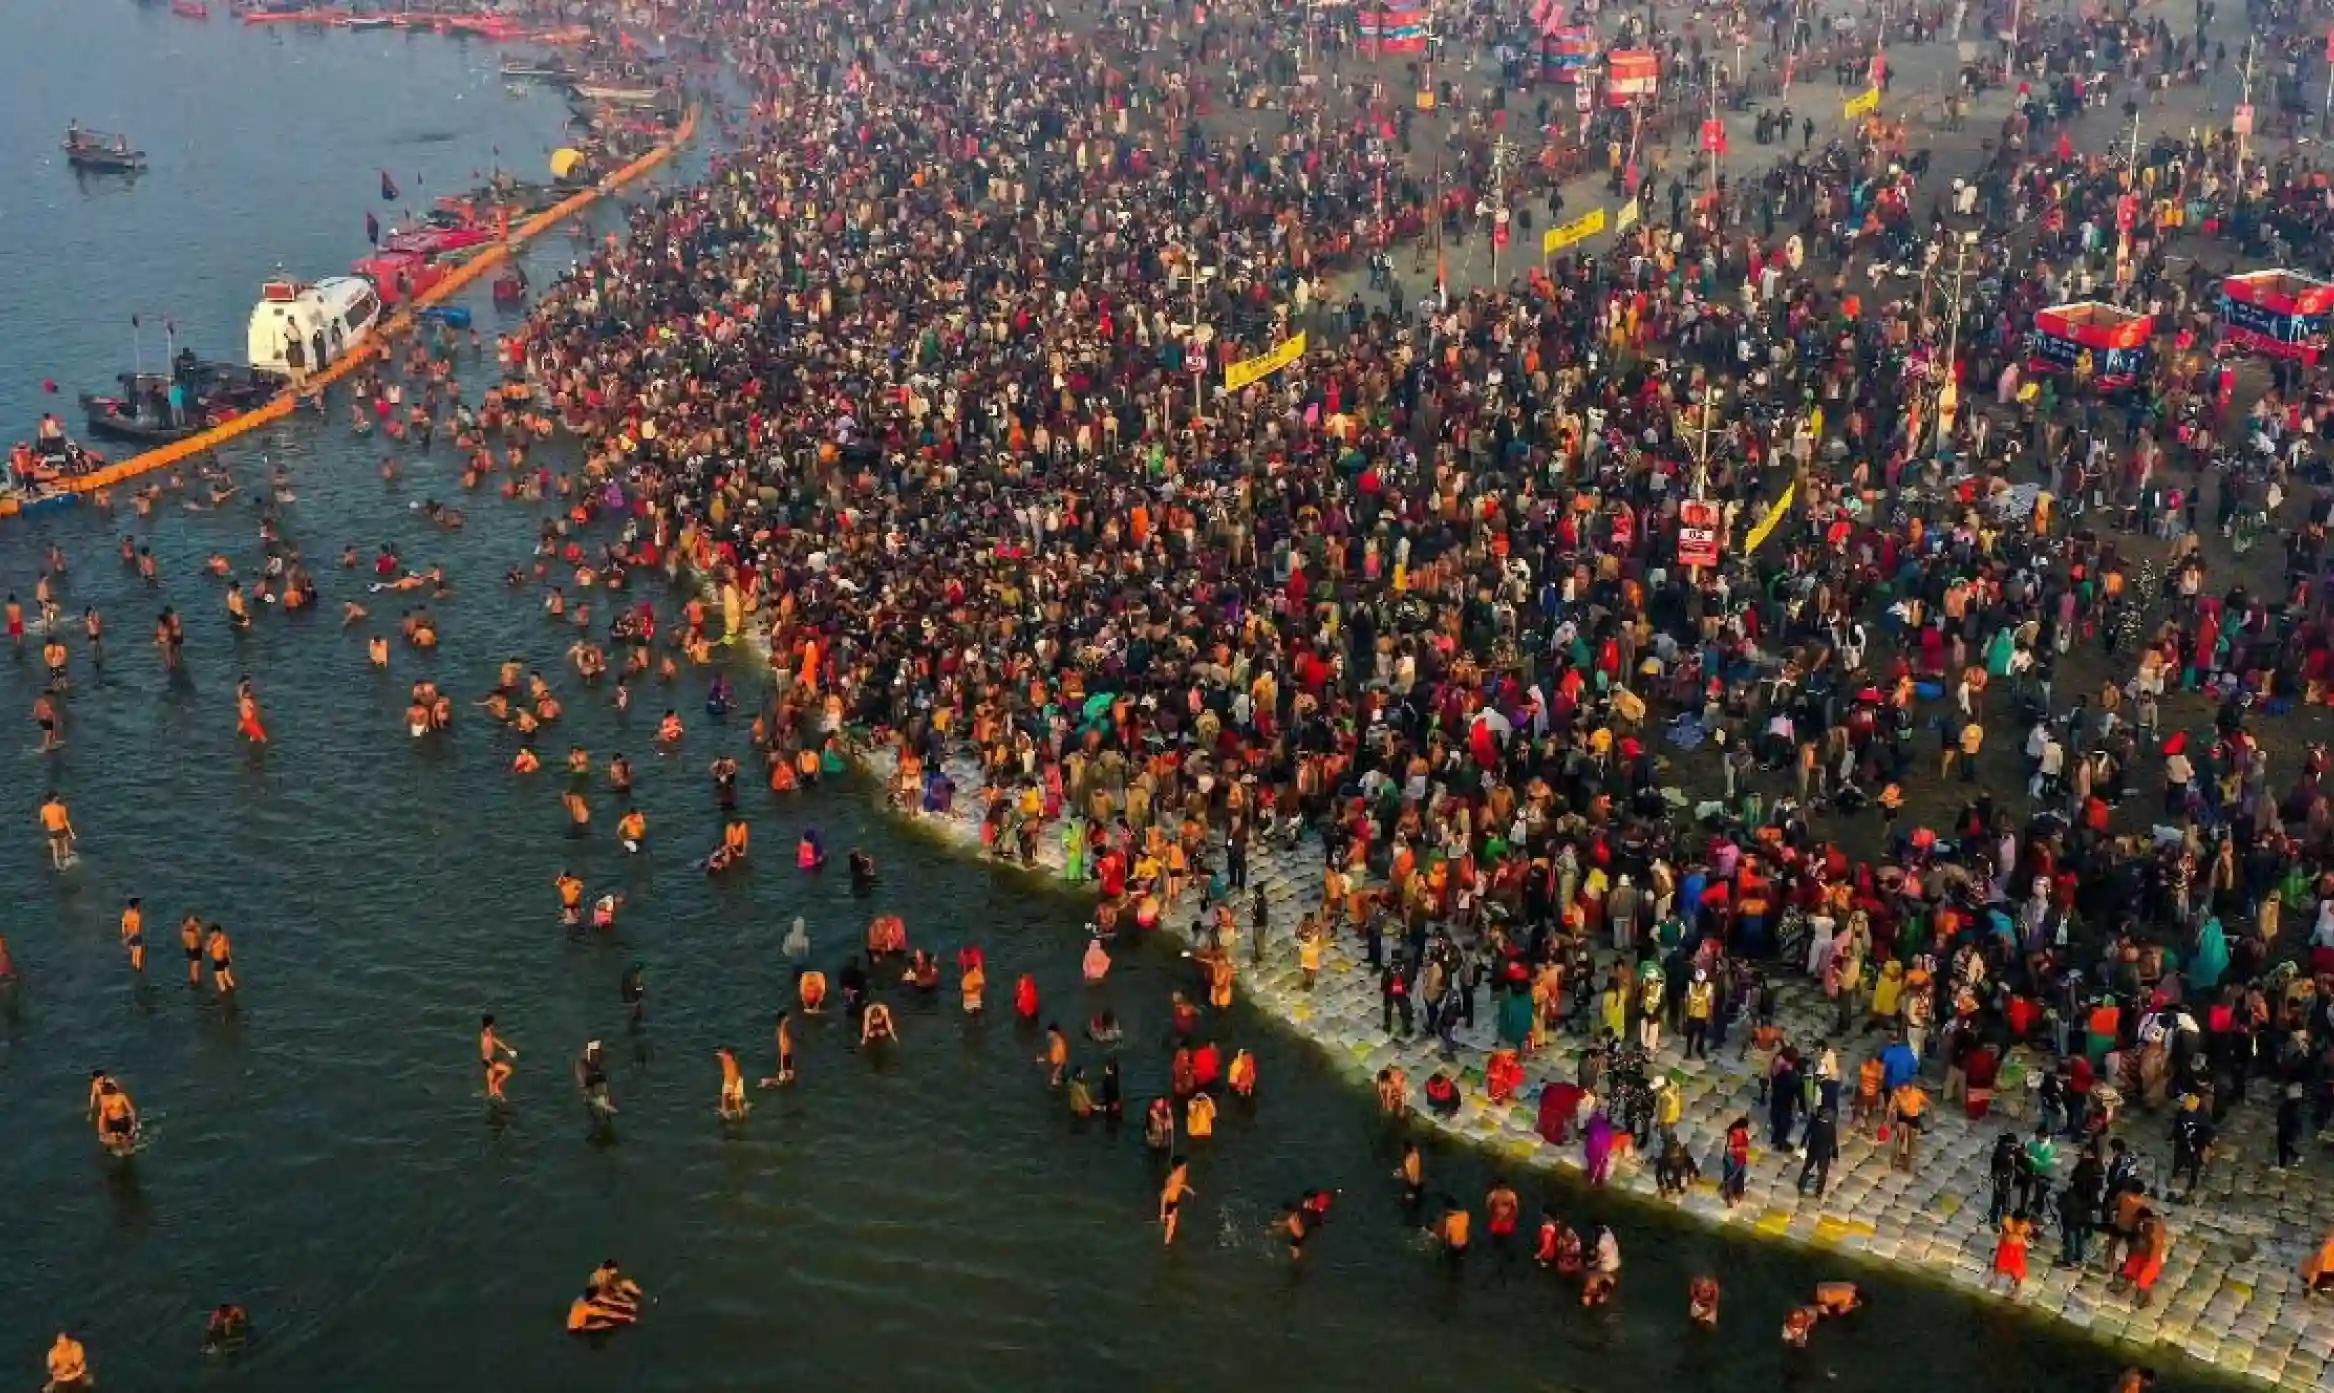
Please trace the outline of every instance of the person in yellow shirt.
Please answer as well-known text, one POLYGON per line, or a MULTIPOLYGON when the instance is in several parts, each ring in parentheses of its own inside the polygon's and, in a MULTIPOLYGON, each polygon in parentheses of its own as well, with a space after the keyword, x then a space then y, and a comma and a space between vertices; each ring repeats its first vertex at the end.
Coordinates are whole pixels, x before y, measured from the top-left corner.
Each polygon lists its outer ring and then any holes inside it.
POLYGON ((1193 1094, 1186 1107, 1185 1132, 1190 1140, 1205 1140, 1211 1138, 1218 1108, 1211 1096, 1204 1092, 1193 1094))
POLYGON ((1957 763, 1961 766, 1962 782, 1975 782, 1975 759, 1983 745, 1984 734, 1982 726, 1972 718, 1964 724, 1954 742, 1946 746, 1942 752, 1940 764, 1940 778, 1951 772, 1957 763))

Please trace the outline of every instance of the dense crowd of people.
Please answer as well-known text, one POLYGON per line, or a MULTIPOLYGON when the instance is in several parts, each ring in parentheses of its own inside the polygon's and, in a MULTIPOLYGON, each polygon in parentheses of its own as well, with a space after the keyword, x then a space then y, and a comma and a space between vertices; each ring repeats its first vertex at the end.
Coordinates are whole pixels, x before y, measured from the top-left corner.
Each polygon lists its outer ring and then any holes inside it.
POLYGON ((901 805, 947 812, 953 759, 978 761, 983 844, 1022 861, 1057 841, 1072 878, 1099 884, 1102 928, 1157 925, 1184 886, 1207 885, 1225 926, 1260 843, 1319 836, 1323 894, 1292 937, 1311 974, 1330 936, 1365 942, 1394 1027, 1449 1033, 1488 989, 1494 1098, 1524 1057, 1570 1032, 1590 1040, 1574 1083, 1542 1090, 1543 1131, 1587 1136, 1595 1176, 1619 1135, 1668 1151, 1678 1119, 1623 1050, 1757 1048, 1775 1147, 1805 1146, 1818 1191, 1843 1128, 1892 1129, 1899 1164, 1915 1165, 1929 1078, 1977 1118, 2000 1087, 2035 1091, 2044 1129, 1997 1160, 2003 1274, 2016 1278, 2047 1199, 2077 1263, 2095 1231, 2141 1302, 2164 1264, 2166 1190, 2195 1188, 2229 1108, 2256 1093, 2273 1106, 2280 1167, 2334 1114, 2334 913, 2326 750, 2279 729, 2328 697, 2334 626, 2323 596, 2327 390, 2292 359, 2240 410, 2236 360, 2210 355, 2212 273, 2311 239, 2326 181, 2292 154, 2249 157, 2231 132, 2135 133, 2165 89, 2226 78, 2227 51, 2157 15, 2031 18, 2000 82, 2014 99, 1981 165, 1947 184, 1901 120, 1877 118, 1827 142, 1703 197, 1611 161, 1643 214, 1613 245, 1464 293, 1401 277, 1402 244, 1487 184, 1502 206, 1559 160, 1513 159, 1495 110, 1455 113, 1440 183, 1399 78, 1321 88, 1264 114, 1279 46, 1236 8, 1204 25, 1150 5, 1110 3, 1090 33, 1037 8, 902 4, 879 16, 748 6, 725 35, 758 96, 714 178, 637 211, 630 235, 557 287, 509 354, 635 520, 620 545, 700 569, 771 656, 773 768, 871 735, 894 750, 901 805), (2063 377, 2036 373, 2026 342, 2037 309, 2079 297, 2158 314, 2163 347, 2126 392, 2103 392, 2088 352, 2063 377), (1778 980, 1802 972, 1838 1009, 1834 1038, 1786 1041, 1773 1022, 1778 980), (2117 1135, 2136 1111, 2170 1133, 2175 1166, 2150 1189, 2117 1135), (2128 148, 2077 153, 2071 123, 2118 99, 2135 134, 2128 148), (1683 504, 1715 503, 1721 562, 1682 561, 1683 504), (1304 331, 1293 365, 1234 392, 1223 371, 1304 331), (1202 79, 1230 55, 1246 109, 1219 111, 1202 79), (2281 570, 2241 559, 2273 522, 2286 532, 2281 570))
MULTIPOLYGON (((1198 995, 1220 1010, 1267 952, 1291 955, 1310 983, 1340 939, 1376 973, 1388 1035, 1488 1030, 1482 1093, 1517 1100, 1534 1055, 1575 1057, 1538 1086, 1539 1130, 1602 1181, 1635 1150, 1676 1194, 1699 1172, 1668 1058, 1755 1057, 1767 1146, 1804 1152, 1799 1188, 1822 1194, 1845 1138, 1864 1132, 1910 1170, 1941 1106, 1983 1121, 2002 1090, 2031 1091, 2039 1116, 1992 1153, 1995 1272, 2015 1291, 2046 1219, 2069 1266, 2100 1260, 2145 1305, 2232 1108, 2262 1095, 2287 1167, 2334 1115, 2334 814, 2312 710, 2334 696, 2334 614, 2324 596, 2329 390, 2311 362, 2277 358, 2260 383, 2212 352, 2215 270, 2323 254, 2326 176, 2227 131, 2140 130, 2171 88, 2229 81, 2226 49, 2158 14, 2031 15, 1999 59, 1964 66, 1947 122, 1997 86, 2011 103, 1973 167, 1948 174, 1901 110, 1817 139, 1812 116, 1759 121, 1773 163, 1708 181, 1643 137, 1648 113, 1610 107, 1582 121, 1431 58, 1363 61, 1340 19, 1305 61, 1303 19, 1234 4, 1200 17, 1140 0, 1084 8, 907 0, 869 11, 752 1, 671 15, 751 91, 708 178, 645 203, 501 345, 508 382, 454 427, 469 485, 562 502, 536 554, 575 569, 576 592, 655 566, 705 583, 677 638, 702 663, 718 628, 767 652, 772 679, 754 726, 776 792, 879 748, 899 807, 942 814, 970 795, 985 848, 1099 889, 1088 981, 1107 971, 1110 935, 1159 927, 1200 891, 1198 995), (1602 169, 1627 205, 1613 237, 1467 290, 1445 258, 1564 210, 1563 178, 1602 169), (2116 391, 2091 353, 2046 374, 2027 345, 2038 310, 2078 298, 2157 315, 2156 349, 2116 391), (1319 899, 1277 937, 1256 908, 1246 964, 1234 949, 1255 856, 1318 844, 1319 899), (2130 142, 2079 152, 2075 124, 2119 102, 2130 142), (1828 1032, 1787 1035, 1784 993, 1825 998, 1828 1032), (1235 386, 1230 371, 1302 336, 1283 367, 1235 386), (572 473, 528 453, 554 434, 579 445, 572 473), (2140 1129, 2169 1140, 2167 1174, 2130 1144, 2140 1129)), ((1161 1152, 1255 1062, 1192 1036, 1183 999, 1161 1152)), ((1784 62, 1859 72, 1857 29, 1767 5, 1731 16, 1784 62)), ((1627 21, 1683 75, 1748 97, 1717 30, 1657 12, 1627 21)), ((1609 1297, 1618 1242, 1549 1230, 1544 1258, 1609 1297)), ((1457 1068, 1378 1083, 1388 1113, 1465 1107, 1457 1068)), ((1095 1090, 1051 1027, 1044 1064, 1075 1110, 1117 1107, 1116 1060, 1095 1090)), ((1716 1118, 1720 1194, 1741 1201, 1761 1128, 1716 1118)), ((2000 24, 1957 3, 1890 17, 1913 40, 2000 24)), ((654 606, 611 611, 610 644, 649 664, 654 606)), ((2290 54, 2308 25, 2274 2, 2249 17, 2290 54)), ((843 983, 868 1044, 894 1037, 890 1010, 843 983)), ((515 1056, 487 1016, 479 1044, 492 1097, 515 1056)), ((504 673, 505 719, 533 724, 547 695, 504 673)), ((1178 1155, 1160 1195, 1167 1238, 1192 1183, 1178 1155)), ((1329 1206, 1311 1193, 1287 1215, 1292 1256, 1329 1206)), ((744 1116, 743 1073, 724 1048, 722 1115, 744 1116)), ((1510 47, 1508 20, 1470 9, 1461 31, 1510 47)), ((443 727, 446 700, 416 688, 413 734, 443 727)), ((570 1323, 621 1322, 595 1281, 570 1323)), ((1470 1211, 1447 1203, 1434 1232, 1463 1252, 1470 1211)), ((733 800, 712 871, 746 856, 733 800)), ((1503 1181, 1485 1207, 1495 1238, 1518 1223, 1503 1181)), ((959 957, 966 1011, 979 1012, 985 965, 959 957)), ((562 918, 583 923, 582 882, 561 873, 562 918)), ((590 1051, 577 1086, 613 1115, 590 1051)))

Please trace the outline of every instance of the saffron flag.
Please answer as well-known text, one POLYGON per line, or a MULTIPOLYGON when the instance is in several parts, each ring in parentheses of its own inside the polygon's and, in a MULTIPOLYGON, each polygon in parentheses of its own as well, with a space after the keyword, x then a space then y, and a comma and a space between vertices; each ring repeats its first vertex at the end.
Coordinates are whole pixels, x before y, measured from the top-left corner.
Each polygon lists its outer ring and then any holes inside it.
POLYGON ((1229 364, 1225 370, 1225 386, 1228 391, 1238 391, 1279 371, 1297 361, 1306 350, 1306 334, 1301 331, 1276 347, 1261 355, 1229 364))
POLYGON ((1548 229, 1543 236, 1543 256, 1548 255, 1603 231, 1608 219, 1605 210, 1598 208, 1568 222, 1548 229))
POLYGON ((1747 557, 1755 551, 1778 525, 1787 513, 1795 497, 1796 481, 1786 487, 1783 493, 1745 536, 1741 553, 1747 557))

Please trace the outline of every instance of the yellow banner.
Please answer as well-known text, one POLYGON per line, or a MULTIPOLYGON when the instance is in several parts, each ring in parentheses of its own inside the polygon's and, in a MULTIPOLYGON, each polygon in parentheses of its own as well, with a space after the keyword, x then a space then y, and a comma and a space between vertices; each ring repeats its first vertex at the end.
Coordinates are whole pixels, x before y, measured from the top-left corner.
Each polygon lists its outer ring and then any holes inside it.
POLYGON ((1236 391, 1270 376, 1297 361, 1306 351, 1306 333, 1301 331, 1269 352, 1228 365, 1225 371, 1226 390, 1236 391))
POLYGON ((1598 208, 1571 221, 1549 229, 1543 236, 1543 255, 1548 255, 1604 231, 1607 220, 1605 209, 1598 208))
POLYGON ((1796 485, 1795 480, 1775 502, 1746 535, 1743 542, 1742 554, 1748 556, 1756 550, 1787 514, 1795 497, 1796 485))
POLYGON ((1641 220, 1641 207, 1639 198, 1633 198, 1619 208, 1615 218, 1614 227, 1616 233, 1626 230, 1641 220))
POLYGON ((1844 118, 1851 121, 1876 112, 1880 103, 1880 89, 1875 85, 1857 97, 1844 103, 1844 118))

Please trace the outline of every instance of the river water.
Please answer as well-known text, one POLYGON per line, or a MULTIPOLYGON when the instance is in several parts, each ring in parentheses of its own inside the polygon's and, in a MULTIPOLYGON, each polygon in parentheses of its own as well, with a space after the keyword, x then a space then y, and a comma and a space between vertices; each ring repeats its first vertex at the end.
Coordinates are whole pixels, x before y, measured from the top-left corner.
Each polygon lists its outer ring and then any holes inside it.
MULTIPOLYGON (((322 611, 232 634, 202 559, 221 552, 246 573, 260 561, 255 510, 45 513, 0 531, 0 586, 26 594, 50 540, 73 558, 66 611, 99 606, 114 635, 101 671, 77 643, 68 748, 45 758, 22 723, 0 794, 6 932, 23 980, 0 1000, 0 1260, 10 1277, 0 1368, 25 1378, 59 1323, 81 1334, 108 1389, 763 1388, 816 1378, 826 1387, 964 1389, 1491 1385, 1518 1389, 2106 1387, 2118 1361, 2006 1311, 1866 1270, 1873 1307, 1789 1357, 1774 1337, 1785 1308, 1843 1266, 1572 1190, 1552 1196, 1567 1219, 1616 1223, 1628 1258, 1619 1303, 1592 1317, 1524 1261, 1448 1275, 1399 1220, 1389 1177, 1397 1144, 1323 1058, 1244 1009, 1222 1035, 1257 1052, 1265 1087, 1253 1116, 1234 1108, 1193 1175, 1200 1194, 1180 1246, 1161 1253, 1140 1132, 1072 1127, 1031 1062, 1038 1045, 1003 1014, 969 1027, 950 1005, 901 1004, 904 1047, 880 1059, 854 1054, 833 1016, 802 1032, 802 1080, 728 1133, 714 1119, 715 1046, 734 1043, 759 1073, 789 976, 777 944, 800 913, 831 970, 873 911, 897 910, 921 945, 984 944, 999 1004, 1026 970, 1067 1022, 1108 1003, 1126 1023, 1130 1114, 1164 1082, 1164 998, 1180 964, 1164 945, 1130 951, 1096 1000, 1076 983, 1083 905, 1034 879, 972 863, 883 817, 857 784, 773 804, 749 792, 760 864, 717 883, 686 868, 719 834, 705 763, 745 744, 744 722, 707 719, 698 677, 640 692, 629 721, 561 675, 569 633, 499 581, 525 554, 535 518, 481 498, 464 533, 440 533, 409 505, 457 491, 444 452, 385 486, 376 447, 311 417, 260 434, 227 458, 256 483, 264 456, 291 469, 299 499, 281 513, 325 586, 322 611), (613 845, 604 791, 592 836, 568 838, 553 775, 509 776, 510 738, 467 710, 443 743, 411 743, 398 729, 407 683, 427 674, 469 699, 514 655, 560 680, 571 715, 544 745, 633 754, 654 854, 628 859, 613 845), (332 561, 386 542, 455 576, 441 651, 374 675, 337 607, 363 597, 383 624, 399 609, 332 561), (659 1300, 639 1328, 598 1349, 560 1334, 564 1305, 593 1263, 616 1254, 659 1300), (243 991, 234 1011, 182 983, 173 926, 190 909, 230 926, 243 991), (120 1075, 147 1113, 149 1146, 123 1166, 100 1159, 80 1109, 88 1069, 120 1075), (556 925, 551 879, 563 867, 630 896, 617 942, 572 943, 556 925), (1281 1200, 1313 1185, 1345 1189, 1335 1220, 1296 1273, 1264 1231, 1281 1200), (611 1138, 588 1136, 565 1066, 590 1037, 611 1041, 621 1115, 611 1138), (872 904, 784 855, 804 824, 883 863, 872 904), (472 1038, 485 1010, 523 1052, 506 1117, 483 1107, 472 1038), (48 873, 33 810, 49 784, 70 798, 86 855, 69 876, 48 873), (231 1363, 196 1353, 204 1311, 230 1298, 251 1307, 260 1338, 231 1363), (1685 1334, 1685 1277, 1710 1269, 1730 1292, 1718 1336, 1685 1334), (143 896, 154 950, 143 983, 128 974, 113 925, 127 895, 143 896), (167 681, 145 635, 162 603, 188 615, 187 673, 167 681), (233 682, 258 681, 275 742, 255 755, 234 735, 233 682), (626 1032, 616 984, 638 962, 651 986, 646 1030, 626 1032), (163 587, 147 592, 114 556, 126 532, 162 559, 163 587), (648 739, 666 705, 690 721, 682 752, 657 758, 648 739)), ((128 313, 171 314, 196 348, 235 357, 256 283, 278 263, 314 275, 346 264, 386 166, 415 201, 499 160, 532 176, 559 135, 556 103, 504 92, 489 48, 433 37, 269 32, 108 0, 18 0, 0 54, 0 160, 15 173, 0 228, 0 422, 27 435, 51 376, 70 393, 128 367, 128 313), (154 161, 138 182, 77 181, 52 153, 67 118, 132 134, 154 161)), ((1478 1204, 1492 1170, 1467 1154, 1429 1152, 1438 1188, 1478 1204)), ((41 679, 34 659, 0 654, 0 713, 19 721, 41 679)), ((529 257, 546 274, 569 253, 557 237, 529 257)))

